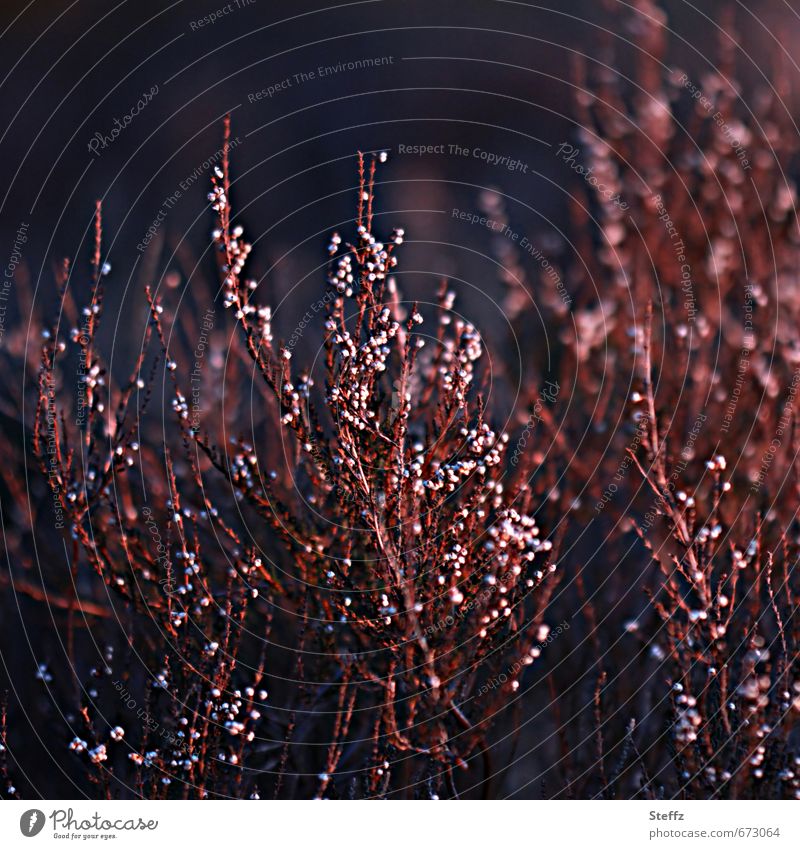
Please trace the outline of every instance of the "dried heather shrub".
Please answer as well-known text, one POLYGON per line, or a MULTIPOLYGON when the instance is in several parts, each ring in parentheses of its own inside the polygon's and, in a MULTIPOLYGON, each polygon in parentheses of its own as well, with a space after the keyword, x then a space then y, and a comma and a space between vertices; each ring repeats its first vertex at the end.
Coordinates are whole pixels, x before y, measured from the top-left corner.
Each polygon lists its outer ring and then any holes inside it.
MULTIPOLYGON (((517 677, 536 640, 549 592, 544 585, 556 567, 547 555, 553 544, 541 533, 532 514, 536 505, 525 476, 508 474, 508 436, 491 428, 479 390, 482 343, 477 329, 452 313, 455 294, 441 287, 433 339, 414 332, 424 320, 416 305, 404 304, 392 273, 404 232, 397 228, 385 244, 372 234, 376 158, 360 161, 355 240, 344 244, 337 233, 331 239, 325 331, 325 391, 319 407, 308 370, 291 376, 289 349, 273 346, 270 307, 255 305, 256 287, 242 275, 249 250, 240 226, 231 227, 227 156, 210 197, 220 217, 215 236, 220 250, 225 302, 236 314, 248 351, 279 406, 280 423, 296 442, 296 463, 280 494, 247 448, 232 457, 230 478, 246 499, 259 506, 292 555, 292 575, 311 588, 306 614, 322 627, 318 638, 336 662, 351 691, 349 707, 371 705, 374 745, 380 764, 389 764, 385 752, 401 753, 406 781, 413 764, 430 771, 433 761, 449 773, 480 749, 489 778, 485 734, 498 698, 517 687, 517 677), (491 698, 475 699, 476 682, 515 667, 491 698)), ((318 793, 325 793, 338 763, 350 716, 332 743, 318 793)), ((389 766, 370 766, 370 792, 392 788, 389 766)))
POLYGON ((108 649, 84 700, 70 746, 107 789, 116 780, 149 796, 309 793, 318 794, 456 793, 454 770, 470 770, 488 794, 493 770, 486 738, 492 718, 536 656, 548 630, 542 619, 556 578, 553 545, 534 520, 537 500, 527 480, 528 464, 509 465, 509 436, 492 428, 480 391, 482 342, 477 329, 453 313, 454 292, 440 288, 434 336, 421 336, 422 313, 402 301, 391 273, 404 235, 398 228, 385 244, 372 235, 376 159, 359 161, 358 209, 353 243, 332 236, 324 322, 324 391, 318 392, 307 369, 293 376, 290 349, 273 345, 270 307, 256 303, 257 287, 243 273, 250 246, 231 220, 227 123, 225 155, 211 192, 225 303, 235 315, 243 357, 248 354, 268 391, 264 413, 273 446, 282 430, 283 454, 264 464, 255 445, 240 436, 221 449, 193 416, 182 385, 185 357, 171 351, 177 330, 166 331, 163 303, 147 290, 151 321, 135 369, 117 389, 95 348, 105 286, 98 207, 92 289, 83 332, 71 332, 86 374, 79 389, 83 426, 72 426, 73 413, 57 403, 58 358, 67 349, 55 327, 43 350, 34 445, 52 492, 85 559, 134 619, 139 640, 150 641, 149 662, 140 670, 108 649), (146 417, 158 371, 170 385, 175 428, 159 455, 146 417), (324 739, 311 763, 318 776, 316 787, 286 789, 296 771, 300 740, 324 739), (135 731, 129 735, 124 711, 109 731, 98 703, 115 699, 136 710, 135 731), (273 710, 254 697, 274 662, 284 702, 273 710), (285 649, 268 647, 274 616, 296 634, 285 649), (111 765, 110 750, 123 741, 131 747, 127 766, 111 765), (132 479, 145 469, 147 488, 140 494, 132 479), (314 704, 333 708, 319 719, 314 704), (161 354, 149 349, 153 329, 161 354))

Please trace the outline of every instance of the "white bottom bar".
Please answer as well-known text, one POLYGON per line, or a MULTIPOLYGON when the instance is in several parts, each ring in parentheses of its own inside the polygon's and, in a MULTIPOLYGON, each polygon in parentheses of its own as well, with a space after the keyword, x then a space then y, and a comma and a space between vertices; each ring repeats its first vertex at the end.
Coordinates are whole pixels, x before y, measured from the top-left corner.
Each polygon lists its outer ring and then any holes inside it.
POLYGON ((716 801, 702 802, 592 801, 394 802, 360 801, 344 802, 150 801, 98 802, 76 800, 52 802, 5 801, 0 807, 0 843, 3 847, 77 843, 187 847, 229 847, 236 840, 264 840, 266 846, 291 847, 414 849, 418 844, 470 847, 512 846, 516 849, 543 847, 638 849, 648 846, 659 847, 796 847, 800 844, 800 805, 778 801, 750 802, 716 801))

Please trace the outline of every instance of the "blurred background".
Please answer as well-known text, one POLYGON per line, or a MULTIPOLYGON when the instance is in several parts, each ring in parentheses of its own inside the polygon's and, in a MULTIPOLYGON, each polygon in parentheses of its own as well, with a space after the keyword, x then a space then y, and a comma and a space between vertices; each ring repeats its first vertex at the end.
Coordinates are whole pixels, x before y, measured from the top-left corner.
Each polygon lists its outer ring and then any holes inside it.
MULTIPOLYGON (((506 194, 511 227, 558 256, 569 196, 578 178, 555 156, 553 146, 574 138, 574 64, 578 57, 601 68, 621 46, 637 46, 637 30, 625 16, 638 3, 599 2, 369 1, 331 4, 300 2, 289 8, 261 0, 223 2, 10 2, 2 6, 4 124, 0 145, 5 176, 0 217, 4 254, 10 255, 20 222, 30 224, 23 257, 36 299, 48 300, 52 263, 69 256, 84 269, 89 255, 85 241, 96 199, 103 199, 106 253, 117 277, 108 298, 141 310, 141 281, 185 284, 210 234, 206 205, 209 159, 220 150, 222 115, 231 111, 233 121, 235 201, 255 247, 251 270, 266 278, 273 304, 292 290, 305 302, 317 289, 327 233, 352 216, 356 150, 387 149, 391 162, 381 175, 380 209, 386 227, 405 226, 407 235, 404 271, 415 281, 410 294, 421 296, 432 282, 412 273, 451 274, 487 293, 498 273, 478 257, 487 251, 491 233, 452 217, 453 208, 477 212, 481 187, 495 187, 506 194), (471 154, 478 150, 520 162, 514 171, 471 154), (448 152, 415 155, 397 152, 411 145, 438 145, 448 152), (158 225, 144 252, 137 250, 155 221, 158 225), (451 155, 451 144, 467 148, 467 156, 451 155)), ((773 34, 790 41, 798 36, 798 15, 783 2, 688 4, 680 0, 663 4, 673 33, 667 63, 699 75, 720 42, 724 8, 737 7, 749 54, 740 72, 741 83, 762 82, 776 56, 773 34)))

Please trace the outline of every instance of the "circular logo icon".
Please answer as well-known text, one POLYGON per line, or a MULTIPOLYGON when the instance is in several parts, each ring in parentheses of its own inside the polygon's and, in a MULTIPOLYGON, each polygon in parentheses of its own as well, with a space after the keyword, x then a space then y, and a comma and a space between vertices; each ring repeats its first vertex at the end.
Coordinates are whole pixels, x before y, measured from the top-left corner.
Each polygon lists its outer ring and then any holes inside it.
POLYGON ((38 835, 45 825, 45 815, 41 810, 35 809, 30 809, 22 814, 20 821, 20 829, 23 835, 30 837, 38 835))

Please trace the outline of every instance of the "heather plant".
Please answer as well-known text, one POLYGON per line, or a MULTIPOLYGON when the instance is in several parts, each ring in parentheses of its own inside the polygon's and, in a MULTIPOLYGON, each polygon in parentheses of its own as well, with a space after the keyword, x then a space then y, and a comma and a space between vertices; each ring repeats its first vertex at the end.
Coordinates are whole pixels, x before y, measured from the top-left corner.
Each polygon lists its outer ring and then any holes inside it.
MULTIPOLYGON (((663 15, 653 4, 645 4, 652 14, 636 22, 647 49, 634 57, 632 78, 625 84, 584 68, 578 73, 580 129, 574 142, 597 178, 573 205, 576 222, 590 221, 602 247, 580 252, 584 267, 565 270, 579 291, 599 290, 598 299, 581 302, 575 314, 578 331, 564 373, 580 364, 585 414, 564 423, 598 472, 580 462, 565 466, 569 491, 582 493, 581 512, 605 540, 600 550, 627 574, 633 562, 652 606, 623 621, 622 644, 637 640, 642 653, 632 661, 594 645, 596 696, 587 695, 579 709, 591 712, 595 730, 583 737, 589 750, 567 783, 567 791, 617 795, 622 781, 634 779, 630 792, 687 797, 796 797, 797 635, 796 514, 796 324, 779 317, 795 310, 794 284, 787 270, 798 258, 794 184, 785 170, 796 147, 796 130, 777 94, 784 84, 780 69, 774 73, 774 86, 756 96, 754 111, 742 115, 733 61, 723 42, 720 69, 687 87, 687 73, 663 68, 666 49, 663 15), (627 681, 635 665, 646 682, 633 687, 627 681), (623 723, 627 718, 638 727, 639 744, 623 723), (610 373, 621 386, 615 391, 604 386, 610 373), (743 160, 737 139, 747 140, 747 162, 743 160)), ((598 607, 590 568, 587 615, 602 632, 612 615, 598 607)), ((627 591, 620 588, 604 596, 616 606, 627 591)))
MULTIPOLYGON (((437 330, 426 339, 414 331, 424 322, 418 305, 403 302, 392 273, 404 232, 397 228, 385 244, 372 233, 377 158, 360 157, 357 211, 353 243, 332 235, 324 325, 324 391, 318 394, 309 368, 292 375, 290 349, 273 343, 270 306, 260 304, 258 286, 244 274, 250 247, 230 211, 229 126, 226 121, 224 155, 210 194, 222 282, 222 302, 234 315, 242 346, 268 391, 264 402, 272 439, 284 442, 277 469, 261 461, 257 442, 237 435, 223 448, 192 418, 160 298, 147 290, 151 316, 139 357, 128 381, 114 388, 93 344, 102 312, 106 272, 101 257, 102 221, 98 206, 91 296, 84 330, 70 333, 84 367, 78 396, 83 429, 56 399, 57 360, 67 347, 55 327, 44 345, 33 447, 76 545, 109 590, 131 608, 156 646, 163 642, 163 658, 137 673, 107 656, 92 674, 143 707, 129 766, 118 779, 151 795, 236 794, 251 781, 277 740, 259 736, 263 708, 254 697, 271 662, 268 641, 273 614, 289 613, 299 630, 296 657, 290 667, 297 689, 289 694, 272 792, 279 796, 296 764, 295 739, 315 732, 315 702, 333 703, 328 743, 316 754, 317 796, 346 793, 383 796, 394 792, 457 793, 453 770, 466 771, 478 759, 485 793, 493 773, 486 735, 499 703, 519 687, 518 675, 537 656, 556 569, 553 546, 534 518, 536 499, 523 467, 510 473, 507 435, 491 426, 480 387, 482 341, 476 328, 453 312, 455 294, 442 286, 433 315, 437 330), (163 447, 163 458, 138 439, 158 369, 171 384, 171 406, 181 444, 163 447), (238 515, 229 521, 205 479, 215 473, 232 491, 238 515), (258 662, 241 660, 242 643, 258 634, 262 647, 258 662), (147 485, 140 495, 130 480, 144 465, 147 485), (500 675, 504 684, 475 696, 484 681, 500 675), (144 378, 152 330, 159 343, 144 378), (253 530, 253 523, 270 530, 268 538, 253 530)), ((99 769, 96 780, 109 788, 108 748, 126 735, 121 719, 107 737, 90 699, 80 707, 85 729, 77 731, 69 747, 99 769)))

